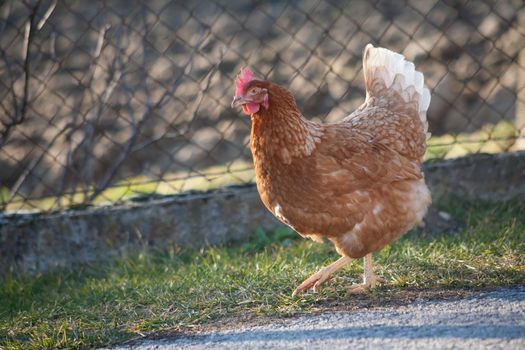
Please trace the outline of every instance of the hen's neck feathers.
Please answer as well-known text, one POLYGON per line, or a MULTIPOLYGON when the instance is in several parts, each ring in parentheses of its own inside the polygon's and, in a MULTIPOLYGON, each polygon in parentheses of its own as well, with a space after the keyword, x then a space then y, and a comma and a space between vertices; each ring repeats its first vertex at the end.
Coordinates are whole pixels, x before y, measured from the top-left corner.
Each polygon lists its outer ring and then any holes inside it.
POLYGON ((267 155, 271 157, 277 157, 283 162, 289 164, 294 157, 308 156, 312 154, 323 133, 323 126, 317 123, 309 121, 303 117, 298 109, 294 98, 290 92, 283 88, 274 84, 268 83, 269 103, 269 109, 260 108, 259 112, 252 114, 251 146, 254 157, 267 155))

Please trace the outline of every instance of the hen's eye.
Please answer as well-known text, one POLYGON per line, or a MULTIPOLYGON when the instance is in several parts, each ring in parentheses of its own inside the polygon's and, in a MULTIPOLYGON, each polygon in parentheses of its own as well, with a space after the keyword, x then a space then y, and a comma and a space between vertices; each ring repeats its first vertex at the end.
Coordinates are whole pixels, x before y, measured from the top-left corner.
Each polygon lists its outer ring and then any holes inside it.
POLYGON ((257 93, 257 89, 256 88, 252 88, 250 91, 251 94, 256 94, 257 93))

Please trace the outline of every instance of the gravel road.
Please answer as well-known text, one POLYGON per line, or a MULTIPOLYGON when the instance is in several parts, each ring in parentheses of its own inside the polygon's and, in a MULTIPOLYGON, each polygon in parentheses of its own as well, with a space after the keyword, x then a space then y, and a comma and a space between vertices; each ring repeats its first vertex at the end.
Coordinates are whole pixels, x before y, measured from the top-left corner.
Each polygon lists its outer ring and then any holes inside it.
POLYGON ((303 316, 258 326, 243 327, 215 332, 202 333, 170 340, 148 340, 137 344, 118 347, 119 350, 180 349, 198 350, 211 349, 260 349, 328 349, 332 350, 347 349, 519 349, 525 349, 525 285, 480 293, 462 300, 423 301, 400 307, 379 308, 357 312, 334 312, 311 316, 303 316))

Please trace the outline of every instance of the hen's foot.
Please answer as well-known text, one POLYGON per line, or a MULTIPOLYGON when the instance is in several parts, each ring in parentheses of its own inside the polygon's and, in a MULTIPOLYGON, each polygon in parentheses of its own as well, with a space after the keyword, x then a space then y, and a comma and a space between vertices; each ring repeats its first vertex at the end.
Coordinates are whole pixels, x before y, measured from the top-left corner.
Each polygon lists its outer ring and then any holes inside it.
POLYGON ((316 292, 318 286, 329 279, 331 276, 331 272, 327 271, 326 267, 320 270, 308 278, 304 281, 296 288, 292 294, 294 296, 308 289, 312 288, 313 291, 316 292))
POLYGON ((347 288, 348 293, 353 294, 359 294, 367 292, 370 288, 374 288, 375 287, 379 284, 385 283, 386 281, 384 278, 374 275, 367 278, 364 283, 360 284, 352 285, 347 288))
POLYGON ((334 272, 345 265, 349 263, 352 259, 348 257, 341 257, 340 259, 328 266, 324 267, 301 283, 294 291, 291 296, 294 296, 308 289, 312 288, 314 292, 316 291, 318 286, 329 279, 334 272))

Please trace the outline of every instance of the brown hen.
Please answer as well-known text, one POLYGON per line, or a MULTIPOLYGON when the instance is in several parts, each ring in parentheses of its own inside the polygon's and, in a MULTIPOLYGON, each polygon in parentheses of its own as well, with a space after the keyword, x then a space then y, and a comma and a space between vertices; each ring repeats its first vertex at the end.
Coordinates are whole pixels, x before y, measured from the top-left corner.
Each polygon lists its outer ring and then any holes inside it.
POLYGON ((282 87, 269 82, 255 79, 249 70, 243 68, 236 81, 236 93, 231 107, 241 105, 245 113, 251 115, 252 122, 250 146, 253 157, 258 191, 265 206, 280 220, 303 236, 321 242, 323 236, 333 242, 341 258, 332 264, 321 269, 297 287, 293 295, 310 288, 315 288, 329 278, 331 274, 354 259, 364 257, 364 284, 350 288, 351 292, 363 291, 381 281, 373 272, 372 254, 395 240, 422 221, 431 200, 420 166, 428 138, 426 112, 430 102, 430 92, 424 87, 422 74, 416 71, 413 64, 404 60, 402 55, 368 44, 364 51, 363 61, 366 91, 366 100, 356 111, 338 123, 320 124, 304 119, 291 93, 282 87))

